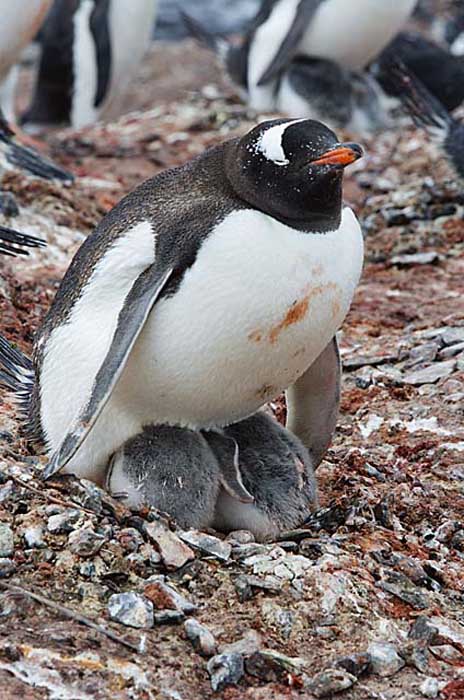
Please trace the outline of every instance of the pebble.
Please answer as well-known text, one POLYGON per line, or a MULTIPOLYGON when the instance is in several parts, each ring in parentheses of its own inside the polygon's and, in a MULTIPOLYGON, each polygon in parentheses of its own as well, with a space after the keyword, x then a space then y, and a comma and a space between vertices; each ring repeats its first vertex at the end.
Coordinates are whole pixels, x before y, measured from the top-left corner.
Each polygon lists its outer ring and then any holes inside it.
POLYGON ((439 694, 441 686, 439 682, 436 678, 428 677, 423 681, 419 687, 419 690, 422 695, 427 698, 437 698, 439 694))
POLYGON ((182 567, 188 562, 193 560, 195 556, 191 548, 184 544, 179 537, 160 521, 145 524, 146 531, 149 538, 156 546, 160 554, 163 563, 168 570, 174 570, 182 567))
POLYGON ((104 493, 97 485, 90 481, 85 479, 73 479, 69 486, 69 494, 75 502, 98 515, 102 514, 103 505, 102 498, 104 493))
POLYGON ((193 547, 208 555, 213 556, 221 561, 226 562, 230 559, 232 548, 230 542, 224 541, 216 537, 193 530, 180 532, 180 537, 186 542, 193 547))
POLYGON ((318 698, 330 697, 334 694, 345 691, 353 686, 357 681, 357 677, 342 669, 327 669, 313 676, 307 685, 307 689, 318 698))
POLYGON ((391 258, 391 264, 400 267, 410 267, 420 265, 436 264, 440 262, 441 256, 435 251, 431 251, 431 252, 397 255, 391 258))
POLYGON ((98 553, 98 552, 106 541, 104 536, 88 528, 83 528, 74 531, 69 535, 68 542, 70 550, 75 554, 82 557, 91 557, 98 553))
POLYGON ((195 612, 198 607, 183 596, 170 586, 162 581, 148 582, 144 589, 144 596, 149 599, 157 609, 164 610, 176 610, 188 614, 195 612))
POLYGON ((131 592, 115 594, 110 597, 108 604, 108 610, 110 618, 125 625, 136 628, 148 628, 153 627, 154 621, 153 606, 152 602, 141 595, 131 592))
POLYGON ((16 569, 16 565, 12 559, 8 558, 0 558, 0 578, 6 577, 12 574, 16 569))
POLYGON ((235 685, 240 681, 244 674, 244 662, 240 653, 222 653, 211 658, 207 664, 207 670, 210 676, 212 689, 216 692, 222 690, 227 686, 231 685, 235 685))
POLYGON ((185 615, 182 611, 176 610, 164 610, 160 611, 154 611, 154 625, 171 624, 178 624, 184 621, 185 615))
POLYGON ((388 677, 393 675, 403 668, 405 664, 405 662, 399 654, 395 645, 388 642, 372 642, 369 646, 367 651, 371 659, 371 668, 372 672, 382 677, 388 677))
POLYGON ((233 545, 241 545, 253 543, 255 542, 255 538, 254 534, 247 530, 239 530, 230 532, 224 541, 229 542, 233 545))
POLYGON ((370 654, 366 652, 361 652, 357 653, 354 653, 350 655, 338 658, 334 662, 335 667, 343 669, 352 675, 358 678, 362 675, 370 670, 371 662, 370 654))
POLYGON ((249 543, 247 544, 233 545, 232 552, 232 556, 234 559, 241 560, 257 555, 266 555, 269 551, 269 546, 257 543, 249 543))
POLYGON ((263 681, 268 682, 276 682, 283 681, 289 673, 296 675, 301 675, 307 663, 302 659, 289 657, 276 651, 267 649, 262 651, 256 651, 245 660, 245 668, 248 674, 258 678, 263 681))
POLYGON ((126 552, 132 553, 137 552, 140 547, 145 543, 143 537, 137 529, 132 527, 121 529, 117 537, 119 543, 126 552))
POLYGON ((36 525, 28 527, 24 530, 23 537, 26 544, 28 548, 43 548, 47 545, 44 540, 44 529, 42 525, 36 525))
POLYGON ((456 365, 456 360, 449 360, 444 362, 438 362, 426 368, 405 374, 402 378, 401 382, 405 384, 416 385, 414 386, 438 382, 437 381, 442 378, 447 377, 454 371, 456 365))
POLYGON ((9 557, 13 554, 14 550, 14 535, 12 529, 6 523, 0 522, 0 557, 9 557))
POLYGON ((47 527, 48 531, 54 534, 65 534, 72 532, 79 521, 81 517, 81 511, 74 509, 67 509, 62 512, 52 515, 48 518, 47 527))
POLYGON ((190 618, 184 623, 184 627, 187 637, 191 642, 195 650, 203 656, 207 658, 213 656, 217 653, 217 646, 216 641, 213 635, 207 627, 203 625, 195 618, 190 618))
POLYGON ((249 656, 260 649, 262 642, 259 633, 251 629, 245 633, 243 637, 236 641, 228 644, 221 645, 219 649, 222 654, 233 654, 237 653, 243 656, 249 656))

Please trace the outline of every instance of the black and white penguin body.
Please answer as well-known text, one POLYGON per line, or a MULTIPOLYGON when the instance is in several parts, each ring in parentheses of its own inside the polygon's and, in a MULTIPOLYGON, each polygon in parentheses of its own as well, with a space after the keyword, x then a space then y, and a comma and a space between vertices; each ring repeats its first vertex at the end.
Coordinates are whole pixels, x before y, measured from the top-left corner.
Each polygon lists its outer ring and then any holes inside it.
POLYGON ((182 528, 199 528, 212 527, 225 532, 238 529, 248 529, 260 540, 275 536, 281 531, 295 527, 305 521, 317 504, 317 488, 309 453, 300 441, 273 418, 261 411, 253 416, 225 429, 220 433, 200 433, 184 428, 164 426, 150 426, 130 441, 113 457, 108 471, 106 487, 113 496, 121 495, 124 503, 130 507, 149 505, 170 515, 182 528), (228 443, 238 448, 240 471, 246 488, 252 496, 246 503, 227 488, 232 452, 228 443))
POLYGON ((333 132, 318 122, 276 120, 260 124, 242 138, 228 141, 183 166, 157 175, 122 200, 104 219, 79 250, 69 268, 37 338, 34 351, 36 375, 31 397, 30 423, 40 422, 43 437, 53 455, 46 475, 62 469, 102 482, 110 455, 148 424, 169 424, 204 430, 228 425, 250 415, 299 380, 331 341, 348 311, 362 269, 363 243, 359 224, 351 210, 342 206, 343 168, 359 158, 362 150, 355 144, 340 144, 333 132))
POLYGON ((362 70, 376 57, 401 28, 413 10, 416 0, 398 0, 394 3, 381 0, 353 0, 349 3, 344 0, 265 0, 258 18, 246 43, 248 51, 247 70, 247 81, 250 106, 259 109, 272 109, 272 95, 277 77, 290 63, 293 57, 298 54, 331 60, 348 70, 362 70))
POLYGON ((30 0, 18 2, 12 2, 8 0, 0 0, 0 105, 9 120, 13 120, 15 115, 14 104, 14 91, 16 80, 16 72, 15 65, 18 61, 22 50, 33 38, 41 26, 50 7, 52 0, 30 0))
POLYGON ((22 255, 28 255, 27 248, 40 248, 46 245, 45 241, 36 237, 21 233, 8 227, 0 226, 0 254, 11 256, 22 255))
POLYGON ((0 109, 0 171, 5 171, 13 169, 20 169, 30 175, 46 179, 54 179, 71 182, 74 178, 72 174, 52 162, 34 150, 18 142, 13 132, 0 109))
POLYGON ((66 123, 78 128, 92 123, 115 112, 150 42, 156 17, 157 0, 138 0, 132 3, 125 0, 54 0, 54 4, 43 29, 41 58, 33 102, 23 118, 23 122, 34 124, 53 123, 66 123))

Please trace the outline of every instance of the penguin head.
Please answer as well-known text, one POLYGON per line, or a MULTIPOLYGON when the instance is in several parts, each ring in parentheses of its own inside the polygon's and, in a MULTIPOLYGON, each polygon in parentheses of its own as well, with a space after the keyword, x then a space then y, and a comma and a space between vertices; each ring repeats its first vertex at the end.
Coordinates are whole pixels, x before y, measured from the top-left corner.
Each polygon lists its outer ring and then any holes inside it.
POLYGON ((344 168, 362 157, 362 147, 353 143, 340 143, 334 132, 319 122, 308 119, 292 120, 280 119, 261 123, 239 140, 230 142, 225 161, 226 173, 231 184, 237 194, 254 207, 295 228, 311 231, 321 231, 335 230, 340 222, 342 202, 342 184, 344 168))

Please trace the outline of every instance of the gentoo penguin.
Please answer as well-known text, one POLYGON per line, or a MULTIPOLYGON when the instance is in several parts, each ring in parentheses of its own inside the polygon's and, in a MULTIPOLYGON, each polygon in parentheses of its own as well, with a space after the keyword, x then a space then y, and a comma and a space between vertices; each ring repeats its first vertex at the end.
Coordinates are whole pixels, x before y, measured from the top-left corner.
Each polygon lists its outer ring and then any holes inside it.
POLYGON ((72 182, 74 177, 71 173, 56 165, 34 150, 19 143, 0 109, 0 170, 8 170, 19 168, 29 174, 46 179, 55 179, 72 182))
POLYGON ((15 2, 8 0, 0 0, 0 105, 10 121, 14 120, 15 113, 14 106, 14 91, 16 80, 16 70, 15 65, 20 57, 20 53, 33 38, 42 24, 48 10, 51 5, 52 0, 30 0, 15 2))
POLYGON ((323 122, 332 128, 342 128, 361 133, 374 130, 385 125, 386 118, 381 106, 378 93, 374 79, 368 73, 358 74, 345 70, 335 62, 329 60, 297 56, 280 77, 274 95, 275 104, 273 108, 291 118, 313 118, 323 122))
POLYGON ((207 430, 234 423, 248 416, 302 378, 334 336, 346 316, 361 272, 363 256, 362 231, 351 209, 342 206, 343 169, 363 155, 359 145, 339 142, 333 131, 313 120, 277 120, 263 122, 246 134, 211 149, 181 167, 166 171, 141 185, 118 204, 85 241, 71 263, 37 337, 34 350, 35 380, 23 379, 30 393, 29 422, 38 425, 52 456, 45 477, 61 469, 102 482, 109 457, 130 438, 140 433, 145 424, 167 424, 207 430))
POLYGON ((422 82, 401 63, 391 63, 389 68, 390 80, 394 90, 405 109, 419 128, 424 128, 431 138, 439 147, 458 176, 464 179, 464 124, 452 117, 442 103, 431 94, 422 82))
MULTIPOLYGON (((258 110, 273 110, 273 97, 277 81, 296 55, 322 58, 334 61, 348 70, 360 71, 364 69, 382 50, 401 28, 413 10, 416 0, 396 0, 390 3, 383 0, 272 0, 264 0, 240 47, 236 47, 210 38, 209 43, 215 45, 226 66, 230 69, 231 77, 247 90, 249 106, 258 110)), ((207 33, 190 16, 187 20, 192 31, 203 36, 207 33)))
POLYGON ((431 94, 436 98, 451 112, 464 102, 464 58, 452 55, 448 50, 419 34, 402 32, 384 50, 372 68, 372 73, 386 94, 395 98, 399 97, 395 93, 395 84, 390 78, 390 67, 392 63, 399 61, 422 82, 431 94))
POLYGON ((71 124, 75 129, 90 124, 117 111, 121 98, 133 77, 151 39, 156 16, 157 0, 137 0, 133 3, 126 0, 55 0, 42 31, 42 52, 35 92, 31 106, 23 116, 22 122, 30 124, 71 124))
POLYGON ((182 528, 200 528, 211 527, 226 532, 239 529, 251 530, 259 541, 274 536, 280 531, 298 526, 305 521, 317 503, 315 477, 308 451, 294 435, 278 424, 276 420, 263 412, 258 412, 253 416, 223 430, 222 436, 215 432, 203 434, 184 428, 165 426, 151 426, 125 444, 111 461, 107 477, 107 488, 112 495, 125 495, 124 503, 130 507, 139 507, 147 504, 169 514, 182 528), (253 495, 253 499, 240 499, 227 486, 227 473, 236 444, 240 458, 240 470, 246 489, 253 495))
POLYGON ((21 233, 8 227, 0 226, 0 253, 10 256, 23 255, 28 255, 28 251, 24 248, 38 248, 43 247, 46 245, 45 241, 36 237, 21 233))

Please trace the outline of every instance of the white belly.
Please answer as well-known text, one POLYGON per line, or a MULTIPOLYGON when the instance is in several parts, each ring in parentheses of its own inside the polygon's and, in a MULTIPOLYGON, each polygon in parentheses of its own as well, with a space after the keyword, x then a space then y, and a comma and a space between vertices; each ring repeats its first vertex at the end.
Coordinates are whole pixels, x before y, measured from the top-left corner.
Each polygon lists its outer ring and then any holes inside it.
POLYGON ((202 246, 195 264, 186 274, 178 292, 155 307, 138 341, 115 393, 115 402, 130 406, 146 420, 205 427, 230 423, 253 413, 267 401, 274 398, 295 381, 317 357, 333 336, 346 315, 360 274, 362 262, 362 239, 358 223, 350 209, 345 209, 340 230, 325 234, 309 234, 297 232, 256 211, 236 212, 220 225, 202 246))
POLYGON ((299 52, 334 60, 347 69, 360 70, 378 55, 394 36, 399 32, 414 8, 416 0, 326 0, 321 5, 303 38, 299 52))
MULTIPOLYGON (((102 482, 109 456, 148 423, 171 423, 199 427, 226 424, 248 416, 291 385, 319 355, 340 326, 349 308, 362 269, 363 243, 359 225, 351 210, 346 207, 338 231, 324 234, 301 233, 279 223, 274 219, 254 210, 236 212, 216 227, 201 247, 194 265, 187 271, 177 292, 156 304, 130 356, 122 376, 90 434, 65 470, 102 482)), ((52 445, 60 444, 63 432, 76 408, 84 379, 85 368, 92 360, 90 355, 73 369, 81 378, 71 403, 63 403, 62 415, 56 416, 56 401, 51 405, 48 434, 52 445)), ((63 333, 69 333, 64 325, 55 335, 63 353, 63 333)), ((50 361, 50 379, 57 377, 57 365, 50 361)), ((69 367, 66 382, 72 380, 69 367)))

